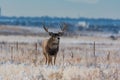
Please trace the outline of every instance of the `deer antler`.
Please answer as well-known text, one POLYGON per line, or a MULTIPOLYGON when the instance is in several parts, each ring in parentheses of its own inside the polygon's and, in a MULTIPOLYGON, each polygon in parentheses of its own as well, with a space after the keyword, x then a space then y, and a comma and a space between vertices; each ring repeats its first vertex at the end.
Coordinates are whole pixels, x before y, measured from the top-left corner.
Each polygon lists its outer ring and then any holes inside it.
POLYGON ((67 27, 67 24, 66 23, 62 23, 62 25, 60 25, 61 32, 60 30, 59 34, 62 35, 63 35, 63 34, 67 27), (62 27, 63 27, 63 28, 62 29, 62 27))
POLYGON ((64 32, 66 30, 67 26, 67 24, 66 23, 62 23, 63 29, 60 24, 60 27, 62 32, 64 32))
POLYGON ((66 23, 62 23, 62 25, 60 25, 61 32, 64 32, 66 30, 67 26, 67 24, 66 23))
POLYGON ((45 23, 42 23, 43 27, 46 32, 50 32, 47 30, 49 29, 45 27, 45 23))

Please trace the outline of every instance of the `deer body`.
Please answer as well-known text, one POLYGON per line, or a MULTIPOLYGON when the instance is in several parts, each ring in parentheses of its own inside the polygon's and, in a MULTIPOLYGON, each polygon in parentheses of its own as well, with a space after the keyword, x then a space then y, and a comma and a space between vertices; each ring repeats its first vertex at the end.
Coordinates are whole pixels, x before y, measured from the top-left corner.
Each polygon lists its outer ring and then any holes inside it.
POLYGON ((51 42, 50 44, 51 39, 52 38, 48 39, 47 39, 42 42, 43 53, 46 59, 45 65, 46 63, 47 65, 47 61, 49 65, 51 63, 52 65, 52 57, 54 57, 54 65, 55 63, 55 59, 56 59, 59 48, 59 43, 60 42, 56 43, 51 42))
MULTIPOLYGON (((54 33, 52 32, 48 32, 48 29, 44 26, 42 27, 46 30, 45 31, 49 33, 50 37, 49 39, 43 40, 42 45, 43 53, 45 57, 46 61, 45 60, 45 64, 48 64, 49 66, 50 63, 53 64, 52 62, 52 58, 54 58, 54 66, 55 64, 55 63, 58 51, 59 51, 59 47, 60 37, 63 33, 63 32, 54 33)), ((63 31, 63 30, 62 29, 62 31, 63 31)))

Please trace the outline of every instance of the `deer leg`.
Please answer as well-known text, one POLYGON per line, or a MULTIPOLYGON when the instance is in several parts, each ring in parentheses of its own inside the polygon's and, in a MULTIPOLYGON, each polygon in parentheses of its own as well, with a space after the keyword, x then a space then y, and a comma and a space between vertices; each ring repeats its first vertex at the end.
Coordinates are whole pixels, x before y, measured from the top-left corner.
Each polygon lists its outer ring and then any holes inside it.
POLYGON ((52 56, 49 55, 48 64, 49 66, 50 64, 53 65, 52 62, 52 56))
POLYGON ((52 60, 52 55, 50 58, 51 65, 53 65, 52 60))
POLYGON ((55 55, 54 58, 54 66, 55 64, 57 55, 55 55))
POLYGON ((45 64, 47 64, 47 56, 44 52, 45 60, 45 64))
POLYGON ((45 56, 46 62, 45 60, 45 64, 47 64, 47 56, 45 56))
POLYGON ((50 60, 50 55, 48 55, 48 65, 50 65, 51 59, 50 60))

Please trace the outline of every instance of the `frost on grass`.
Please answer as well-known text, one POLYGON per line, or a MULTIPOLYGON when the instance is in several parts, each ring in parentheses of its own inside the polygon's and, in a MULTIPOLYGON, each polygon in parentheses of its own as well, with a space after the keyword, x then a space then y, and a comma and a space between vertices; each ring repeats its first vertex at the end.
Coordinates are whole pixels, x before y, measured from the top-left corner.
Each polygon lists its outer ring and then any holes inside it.
POLYGON ((104 39, 98 38, 100 39, 96 38, 92 39, 93 38, 81 38, 73 40, 74 39, 63 38, 63 40, 61 40, 59 53, 58 53, 57 57, 56 66, 50 66, 44 65, 44 57, 41 51, 41 47, 39 44, 37 49, 35 45, 39 38, 37 36, 36 39, 34 37, 15 37, 17 38, 11 37, 3 37, 2 35, 1 39, 0 48, 0 80, 119 80, 120 78, 120 57, 119 59, 120 55, 119 49, 120 50, 119 45, 120 47, 120 41, 118 40, 114 42, 108 39, 102 40, 104 39), (93 54, 93 41, 96 40, 95 50, 95 54, 93 54), (16 41, 20 42, 17 45, 16 41), (13 39, 8 39, 11 38, 13 39), (14 41, 15 38, 15 43, 14 41), (6 42, 1 42, 4 41, 6 42))
POLYGON ((40 65, 36 66, 32 65, 28 65, 21 63, 23 64, 16 64, 8 62, 7 63, 1 64, 0 67, 0 80, 104 80, 108 79, 111 80, 115 79, 118 80, 120 78, 119 73, 120 75, 120 70, 116 70, 115 68, 102 69, 102 70, 99 68, 86 67, 76 66, 75 65, 71 66, 52 66, 40 65))

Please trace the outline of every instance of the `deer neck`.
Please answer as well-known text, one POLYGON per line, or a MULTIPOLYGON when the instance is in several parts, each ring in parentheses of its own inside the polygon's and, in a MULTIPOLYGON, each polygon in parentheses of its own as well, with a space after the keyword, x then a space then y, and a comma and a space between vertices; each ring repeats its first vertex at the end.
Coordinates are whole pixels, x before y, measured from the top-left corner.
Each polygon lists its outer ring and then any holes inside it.
POLYGON ((48 45, 47 46, 51 49, 55 49, 59 47, 59 40, 58 42, 54 42, 52 38, 49 38, 48 41, 48 45))

